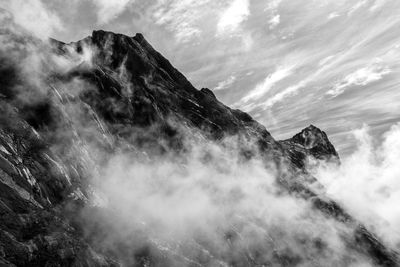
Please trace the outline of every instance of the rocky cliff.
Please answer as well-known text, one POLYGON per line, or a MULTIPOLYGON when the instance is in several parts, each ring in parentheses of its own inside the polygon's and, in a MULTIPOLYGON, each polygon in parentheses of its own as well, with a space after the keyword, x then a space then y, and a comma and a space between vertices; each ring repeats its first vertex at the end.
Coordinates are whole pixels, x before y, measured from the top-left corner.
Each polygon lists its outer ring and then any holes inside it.
MULTIPOLYGON (((266 129, 245 112, 229 108, 218 100, 209 88, 198 90, 138 33, 133 37, 102 31, 94 31, 92 35, 80 41, 67 44, 53 39, 47 44, 26 36, 15 30, 1 31, 3 43, 1 48, 0 83, 0 263, 5 266, 195 266, 308 266, 322 264, 316 257, 330 252, 322 238, 310 236, 292 237, 300 250, 278 247, 289 240, 265 240, 272 248, 261 243, 243 246, 235 227, 225 226, 220 234, 228 249, 222 250, 205 238, 197 237, 184 242, 178 241, 162 245, 147 236, 146 230, 132 235, 134 243, 115 238, 105 246, 105 240, 110 241, 108 234, 116 230, 116 226, 103 223, 99 219, 114 213, 104 213, 107 207, 95 203, 97 193, 92 183, 110 156, 122 152, 136 154, 137 158, 156 161, 166 156, 178 159, 185 158, 191 149, 188 143, 210 143, 229 148, 233 145, 241 162, 261 159, 263 166, 274 174, 279 193, 309 204, 317 216, 347 229, 338 234, 346 252, 335 263, 344 266, 353 264, 357 255, 374 265, 397 266, 397 254, 389 249, 335 202, 313 189, 318 182, 307 170, 309 160, 339 163, 339 156, 325 133, 312 124, 288 140, 276 141, 266 129), (306 258, 301 251, 313 251, 306 258), (144 238, 146 242, 135 242, 144 238)), ((245 221, 244 225, 264 224, 253 217, 250 222, 245 221)), ((215 160, 210 153, 201 159, 209 163, 215 160)))

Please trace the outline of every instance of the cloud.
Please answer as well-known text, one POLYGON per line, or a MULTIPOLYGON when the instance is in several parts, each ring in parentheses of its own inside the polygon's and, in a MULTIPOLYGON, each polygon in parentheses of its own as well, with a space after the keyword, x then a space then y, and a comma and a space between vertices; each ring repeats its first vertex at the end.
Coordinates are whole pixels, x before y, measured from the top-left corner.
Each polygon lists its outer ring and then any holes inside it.
POLYGON ((376 0, 372 6, 371 6, 369 10, 370 12, 374 12, 381 9, 384 6, 386 2, 386 0, 376 0))
POLYGON ((270 18, 268 21, 269 29, 274 29, 280 22, 280 14, 278 14, 278 8, 281 2, 281 0, 271 0, 273 1, 269 1, 264 11, 268 11, 270 14, 270 18))
POLYGON ((242 98, 241 102, 245 103, 251 100, 255 100, 262 96, 266 93, 278 82, 289 76, 292 72, 294 66, 287 66, 283 67, 279 67, 275 72, 268 75, 264 80, 264 81, 256 85, 257 86, 244 97, 242 98))
MULTIPOLYGON (((282 265, 280 257, 290 256, 297 259, 304 265, 342 265, 351 258, 353 262, 364 261, 356 252, 345 248, 345 243, 341 236, 350 237, 353 230, 351 226, 344 225, 324 216, 303 199, 284 193, 275 182, 274 171, 265 168, 264 161, 257 157, 249 161, 243 161, 238 156, 237 144, 226 138, 221 144, 197 140, 198 135, 191 133, 189 142, 185 144, 189 151, 183 155, 165 156, 150 160, 139 159, 136 154, 113 154, 107 164, 100 165, 100 176, 96 177, 95 190, 105 199, 101 217, 86 215, 87 220, 93 220, 96 225, 106 225, 106 234, 98 235, 105 246, 113 251, 120 249, 114 244, 124 244, 132 251, 145 245, 161 250, 163 254, 163 265, 175 266, 190 265, 223 266, 228 262, 233 265, 242 266, 249 264, 248 258, 252 259, 251 263, 269 263, 273 265, 282 265), (179 261, 173 264, 165 264, 171 256, 179 261), (181 261, 190 264, 177 264, 181 261)), ((133 253, 121 253, 126 260, 133 253)))
POLYGON ((226 33, 230 34, 235 32, 239 27, 241 23, 247 19, 250 14, 249 5, 249 0, 234 0, 229 6, 222 14, 218 22, 217 27, 217 34, 226 34, 226 33))
POLYGON ((352 73, 347 75, 342 81, 334 85, 332 89, 331 89, 325 94, 335 97, 341 94, 348 88, 352 86, 364 86, 368 84, 382 79, 386 75, 392 71, 387 67, 381 65, 378 61, 366 67, 359 69, 352 73))
POLYGON ((215 86, 214 90, 221 90, 226 89, 232 85, 236 80, 236 76, 232 75, 227 78, 227 79, 222 81, 218 83, 216 87, 215 86))
POLYGON ((274 16, 267 22, 269 23, 269 27, 270 29, 274 29, 278 24, 279 26, 280 20, 280 15, 278 14, 274 16))
POLYGON ((46 39, 52 35, 56 31, 63 29, 63 25, 60 19, 55 12, 51 11, 44 5, 42 1, 38 0, 32 0, 28 1, 20 0, 6 0, 0 2, 0 7, 5 9, 11 13, 13 17, 15 23, 25 29, 32 34, 37 37, 42 39, 46 39))
POLYGON ((134 2, 136 0, 92 0, 98 9, 97 12, 97 20, 99 24, 105 24, 116 18, 119 15, 126 9, 129 4, 134 2))
MULTIPOLYGON (((59 91, 51 85, 49 87, 49 77, 55 73, 62 75, 70 71, 74 68, 78 67, 82 70, 87 69, 92 67, 92 57, 96 51, 88 45, 82 43, 81 50, 78 54, 77 49, 65 48, 69 52, 65 55, 53 52, 48 42, 47 36, 41 26, 40 30, 34 29, 35 32, 29 31, 16 22, 18 20, 10 14, 0 10, 0 20, 2 25, 6 30, 0 33, 0 54, 4 60, 18 70, 18 77, 17 81, 12 87, 12 94, 21 106, 27 103, 33 104, 44 100, 48 95, 49 91, 59 91), (31 34, 36 34, 35 37, 42 37, 46 41, 41 42, 38 38, 33 38, 31 34)), ((42 9, 37 9, 30 11, 36 14, 45 7, 38 5, 42 9)), ((70 95, 76 95, 72 88, 69 92, 70 95)), ((28 8, 22 4, 21 9, 28 8)))
POLYGON ((156 24, 165 26, 170 31, 174 33, 177 40, 184 43, 188 42, 194 38, 198 37, 202 32, 201 28, 202 24, 200 20, 206 16, 212 9, 213 3, 209 0, 189 0, 179 1, 175 0, 171 1, 165 1, 161 0, 154 6, 153 18, 156 24))
POLYGON ((379 144, 376 139, 369 134, 370 129, 367 125, 353 132, 358 144, 357 150, 352 154, 346 158, 342 159, 342 163, 338 169, 331 166, 322 166, 316 170, 315 174, 318 179, 327 189, 327 194, 341 203, 347 209, 376 233, 395 249, 400 248, 400 207, 398 204, 400 200, 400 167, 399 163, 400 155, 400 124, 395 124, 383 136, 383 141, 379 144))
POLYGON ((356 4, 351 7, 347 14, 349 15, 347 16, 350 16, 355 12, 367 4, 369 2, 366 0, 361 0, 356 3, 356 4))
POLYGON ((332 19, 340 16, 337 12, 333 12, 328 15, 328 20, 331 20, 332 19))
POLYGON ((266 109, 274 105, 275 103, 283 101, 286 97, 296 94, 298 90, 304 87, 306 83, 304 82, 306 81, 302 81, 297 84, 289 87, 281 91, 270 98, 265 102, 262 105, 264 109, 266 109))
POLYGON ((272 0, 268 1, 268 3, 265 9, 264 8, 265 12, 267 10, 273 10, 271 11, 276 12, 276 10, 279 6, 282 1, 283 0, 272 0))

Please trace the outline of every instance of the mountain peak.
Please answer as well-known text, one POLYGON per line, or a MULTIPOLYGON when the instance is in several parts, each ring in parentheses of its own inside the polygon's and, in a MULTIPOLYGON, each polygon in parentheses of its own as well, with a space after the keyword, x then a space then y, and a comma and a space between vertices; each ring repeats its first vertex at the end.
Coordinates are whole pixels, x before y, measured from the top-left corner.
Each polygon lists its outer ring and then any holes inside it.
POLYGON ((301 130, 301 132, 297 134, 292 137, 292 141, 301 145, 308 149, 311 149, 319 145, 331 145, 331 144, 325 132, 321 130, 317 127, 311 124, 309 126, 301 130))
POLYGON ((91 35, 89 37, 99 40, 100 39, 113 38, 117 37, 125 39, 129 39, 127 38, 133 39, 138 42, 147 42, 143 34, 141 33, 137 33, 133 36, 131 37, 124 34, 111 32, 112 31, 98 30, 93 30, 91 35))
POLYGON ((133 38, 138 41, 140 41, 145 40, 145 39, 142 33, 136 33, 134 37, 133 38))
POLYGON ((327 134, 314 125, 310 124, 309 126, 303 129, 298 133, 291 138, 282 142, 293 144, 299 146, 304 149, 313 156, 318 159, 333 159, 338 160, 339 158, 338 154, 336 150, 328 138, 327 134))

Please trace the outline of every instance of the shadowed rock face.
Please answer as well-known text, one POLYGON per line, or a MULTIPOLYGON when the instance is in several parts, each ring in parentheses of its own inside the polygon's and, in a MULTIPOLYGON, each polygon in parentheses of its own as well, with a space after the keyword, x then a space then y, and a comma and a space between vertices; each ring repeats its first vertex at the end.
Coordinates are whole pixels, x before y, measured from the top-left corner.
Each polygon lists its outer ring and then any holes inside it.
POLYGON ((334 147, 330 142, 325 132, 322 131, 318 128, 312 125, 304 129, 300 132, 287 141, 293 143, 298 144, 302 146, 313 156, 318 159, 323 159, 328 160, 332 157, 338 158, 338 155, 334 147))
POLYGON ((339 156, 334 147, 330 142, 325 132, 321 130, 313 125, 310 125, 299 133, 295 135, 291 138, 286 140, 280 141, 283 146, 289 151, 292 162, 297 166, 303 168, 306 160, 306 157, 309 156, 316 159, 331 162, 340 163, 339 156))
MULTIPOLYGON (((211 90, 206 88, 198 90, 138 33, 133 37, 102 31, 94 31, 91 36, 75 43, 66 44, 51 39, 51 50, 58 56, 70 58, 72 51, 83 54, 88 47, 93 53, 89 68, 85 61, 62 74, 52 70, 45 79, 48 89, 40 101, 26 102, 17 97, 17 89, 30 90, 16 67, 17 63, 2 50, 0 70, 0 123, 0 265, 33 266, 116 266, 123 262, 115 251, 106 250, 82 228, 78 219, 80 210, 88 205, 90 193, 88 177, 94 167, 83 148, 88 140, 106 151, 114 152, 120 143, 126 144, 124 149, 159 154, 170 152, 183 153, 185 149, 184 140, 189 132, 215 142, 234 136, 243 158, 248 159, 257 154, 261 155, 265 162, 273 164, 278 171, 277 180, 282 188, 292 194, 308 200, 322 213, 344 224, 353 225, 355 230, 354 236, 348 237, 349 247, 371 259, 374 263, 389 266, 396 266, 397 256, 334 202, 316 194, 297 178, 301 176, 313 179, 305 168, 307 156, 318 160, 339 161, 338 154, 325 133, 312 124, 288 140, 276 141, 265 128, 246 113, 236 109, 232 109, 219 102, 211 90), (84 82, 87 89, 74 94, 63 90, 64 84, 71 84, 78 79, 84 82), (85 117, 86 125, 77 125, 73 119, 85 117), (97 135, 85 132, 85 128, 94 128, 97 135)), ((154 248, 142 248, 132 252, 126 247, 118 247, 120 253, 125 250, 134 257, 139 266, 164 266, 170 262, 154 248)), ((92 222, 92 231, 106 232, 109 230, 92 222)), ((296 260, 282 257, 281 266, 289 266, 296 260)), ((227 241, 235 236, 227 233, 227 241)), ((254 260, 250 265, 262 264, 254 260)), ((95 207, 93 213, 99 212, 95 207)))
MULTIPOLYGON (((123 116, 127 118, 131 123, 146 126, 155 122, 164 120, 169 116, 182 117, 193 126, 204 129, 215 138, 221 138, 226 135, 231 135, 242 131, 246 131, 246 127, 250 127, 258 134, 263 136, 266 142, 275 143, 273 139, 266 129, 242 111, 231 109, 217 100, 211 90, 204 88, 200 91, 194 88, 186 78, 178 71, 159 53, 139 34, 133 37, 99 31, 95 31, 91 36, 77 43, 78 48, 88 43, 95 46, 100 52, 96 60, 100 62, 100 68, 105 67, 116 72, 123 63, 129 76, 127 81, 132 83, 132 96, 123 95, 121 85, 117 83, 113 86, 117 89, 111 93, 107 86, 103 87, 105 91, 99 93, 103 96, 115 99, 130 98, 132 103, 130 113, 126 112, 123 116), (114 51, 111 55, 106 51, 114 51), (139 106, 134 106, 136 101, 139 106)), ((99 82, 112 84, 112 81, 107 81, 111 76, 100 72, 79 73, 99 82)))

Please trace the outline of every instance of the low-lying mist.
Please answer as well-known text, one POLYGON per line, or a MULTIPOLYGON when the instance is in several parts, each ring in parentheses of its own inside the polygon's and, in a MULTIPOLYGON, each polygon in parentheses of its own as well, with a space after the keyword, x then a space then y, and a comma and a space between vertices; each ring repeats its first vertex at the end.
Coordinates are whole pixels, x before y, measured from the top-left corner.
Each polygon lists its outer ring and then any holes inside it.
POLYGON ((400 249, 400 208, 398 205, 400 198, 400 128, 400 124, 395 124, 383 136, 380 140, 373 139, 368 133, 370 127, 366 126, 353 132, 358 142, 357 151, 342 160, 342 164, 338 167, 328 166, 322 166, 315 171, 315 175, 320 182, 325 186, 328 195, 336 200, 358 219, 385 240, 392 247, 396 249, 400 249))
MULTIPOLYGON (((369 262, 355 252, 346 250, 345 236, 351 237, 353 229, 325 216, 313 207, 310 202, 289 194, 276 183, 276 174, 273 169, 268 169, 260 157, 244 161, 240 156, 234 144, 217 144, 204 141, 189 144, 190 150, 182 156, 161 156, 149 159, 126 153, 113 155, 105 165, 100 167, 100 175, 93 180, 93 186, 100 195, 101 203, 97 195, 96 202, 102 207, 100 212, 93 213, 90 207, 86 212, 91 216, 84 215, 85 224, 98 227, 100 223, 106 233, 100 233, 100 238, 88 228, 89 236, 116 254, 115 247, 126 246, 135 251, 145 248, 149 250, 149 254, 170 260, 178 260, 173 264, 214 266, 225 265, 249 266, 256 264, 292 265, 305 266, 341 266, 369 262)), ((127 254, 118 256, 124 259, 128 265, 138 259, 127 254)))

